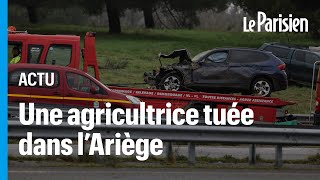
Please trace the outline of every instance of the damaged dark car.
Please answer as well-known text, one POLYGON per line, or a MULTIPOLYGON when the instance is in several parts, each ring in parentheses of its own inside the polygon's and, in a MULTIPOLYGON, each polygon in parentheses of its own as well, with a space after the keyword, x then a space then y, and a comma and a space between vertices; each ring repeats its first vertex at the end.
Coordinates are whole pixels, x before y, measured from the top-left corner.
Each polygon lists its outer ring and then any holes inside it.
POLYGON ((161 65, 160 70, 144 74, 144 79, 146 83, 159 89, 175 91, 183 90, 192 91, 198 91, 216 93, 241 93, 247 95, 270 96, 272 92, 278 91, 286 89, 288 85, 287 76, 285 72, 285 63, 271 53, 251 49, 237 48, 222 48, 205 51, 192 58, 190 57, 190 53, 185 49, 177 50, 168 55, 159 53, 159 60, 161 65), (162 66, 161 58, 177 58, 178 56, 180 62, 166 66, 162 66))

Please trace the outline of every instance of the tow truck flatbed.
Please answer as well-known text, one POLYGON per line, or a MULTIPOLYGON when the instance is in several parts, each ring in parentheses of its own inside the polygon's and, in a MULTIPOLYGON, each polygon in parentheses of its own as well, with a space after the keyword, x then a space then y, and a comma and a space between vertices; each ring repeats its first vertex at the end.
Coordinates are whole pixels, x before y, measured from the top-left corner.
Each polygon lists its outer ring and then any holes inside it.
POLYGON ((152 89, 130 88, 111 86, 109 88, 115 91, 134 96, 139 98, 143 101, 148 105, 152 105, 157 108, 164 108, 167 102, 169 102, 172 104, 172 108, 182 108, 186 109, 192 107, 196 108, 200 110, 205 106, 203 105, 209 105, 213 108, 230 108, 233 102, 238 102, 237 108, 240 110, 244 108, 251 108, 254 112, 254 119, 255 121, 272 123, 284 120, 286 112, 283 108, 284 106, 296 104, 293 102, 284 101, 278 98, 267 97, 249 96, 229 94, 208 93, 200 92, 175 91, 159 90, 152 89))

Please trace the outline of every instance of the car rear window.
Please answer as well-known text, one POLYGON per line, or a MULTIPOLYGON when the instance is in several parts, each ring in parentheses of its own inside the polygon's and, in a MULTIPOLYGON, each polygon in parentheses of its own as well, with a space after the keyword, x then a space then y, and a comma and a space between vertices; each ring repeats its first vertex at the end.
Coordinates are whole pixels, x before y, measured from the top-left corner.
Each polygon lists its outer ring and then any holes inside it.
POLYGON ((269 56, 262 52, 253 51, 245 50, 232 50, 231 57, 230 56, 229 62, 246 63, 251 63, 267 61, 269 56))
POLYGON ((296 50, 293 55, 293 60, 303 62, 309 64, 313 64, 317 61, 320 61, 320 57, 318 56, 314 53, 309 52, 301 50, 296 50))
POLYGON ((271 52, 276 56, 279 58, 288 58, 289 52, 290 54, 290 49, 283 48, 279 47, 272 46, 268 46, 263 50, 271 52))
POLYGON ((291 59, 298 61, 305 62, 306 58, 306 52, 305 51, 297 50, 296 50, 293 55, 293 58, 291 59))

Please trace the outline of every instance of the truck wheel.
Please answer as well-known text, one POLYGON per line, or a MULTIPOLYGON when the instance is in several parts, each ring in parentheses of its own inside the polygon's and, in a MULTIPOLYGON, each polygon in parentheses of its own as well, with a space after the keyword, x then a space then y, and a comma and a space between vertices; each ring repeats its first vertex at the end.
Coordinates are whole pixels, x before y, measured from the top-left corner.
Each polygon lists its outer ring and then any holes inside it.
POLYGON ((268 79, 262 78, 258 78, 256 79, 252 82, 251 89, 252 94, 257 96, 268 97, 271 95, 273 87, 272 88, 272 84, 268 79))
POLYGON ((162 77, 162 78, 159 84, 158 83, 158 88, 164 90, 178 91, 182 89, 182 82, 181 78, 177 73, 171 72, 162 77))

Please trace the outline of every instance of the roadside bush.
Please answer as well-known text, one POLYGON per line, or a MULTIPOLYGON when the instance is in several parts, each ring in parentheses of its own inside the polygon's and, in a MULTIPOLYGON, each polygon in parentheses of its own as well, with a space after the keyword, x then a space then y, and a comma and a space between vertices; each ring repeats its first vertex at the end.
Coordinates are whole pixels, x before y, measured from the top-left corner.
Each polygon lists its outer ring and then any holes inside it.
POLYGON ((126 60, 114 60, 108 59, 110 60, 106 60, 104 66, 102 67, 98 67, 101 69, 123 69, 127 67, 128 63, 128 61, 126 60))
POLYGON ((308 158, 308 162, 311 164, 316 164, 316 165, 320 164, 320 155, 318 152, 316 155, 310 156, 308 158))

